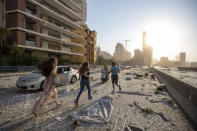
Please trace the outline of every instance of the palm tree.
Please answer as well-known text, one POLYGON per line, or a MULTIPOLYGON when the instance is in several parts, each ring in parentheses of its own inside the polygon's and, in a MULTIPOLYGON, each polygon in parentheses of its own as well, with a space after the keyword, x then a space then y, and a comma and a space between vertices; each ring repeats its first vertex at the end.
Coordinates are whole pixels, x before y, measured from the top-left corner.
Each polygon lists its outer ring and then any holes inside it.
POLYGON ((1 49, 1 56, 2 54, 2 44, 3 40, 4 40, 10 35, 10 31, 6 28, 0 27, 0 35, 1 49))

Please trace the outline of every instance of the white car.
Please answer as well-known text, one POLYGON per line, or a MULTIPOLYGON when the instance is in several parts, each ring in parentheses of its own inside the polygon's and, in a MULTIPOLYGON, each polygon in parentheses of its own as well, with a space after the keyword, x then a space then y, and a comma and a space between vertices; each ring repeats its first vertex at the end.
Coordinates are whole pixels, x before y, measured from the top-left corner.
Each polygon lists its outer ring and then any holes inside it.
MULTIPOLYGON (((43 85, 45 78, 38 70, 37 72, 33 72, 29 74, 22 76, 16 81, 16 88, 20 90, 36 90, 38 89, 43 90, 43 85)), ((57 72, 60 77, 61 77, 60 84, 57 86, 66 85, 68 83, 74 83, 78 80, 79 76, 78 71, 70 67, 66 66, 58 66, 57 68, 57 72)))

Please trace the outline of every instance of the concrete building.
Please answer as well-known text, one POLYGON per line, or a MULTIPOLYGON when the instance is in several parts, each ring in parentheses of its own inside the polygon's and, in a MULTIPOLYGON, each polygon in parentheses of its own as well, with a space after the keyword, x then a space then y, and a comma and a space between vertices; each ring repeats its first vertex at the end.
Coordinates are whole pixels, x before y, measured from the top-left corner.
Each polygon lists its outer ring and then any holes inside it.
POLYGON ((147 41, 147 33, 145 32, 143 32, 143 49, 142 47, 144 58, 144 65, 150 66, 151 64, 152 66, 153 53, 153 51, 152 47, 148 46, 147 41))
POLYGON ((178 61, 169 60, 168 57, 163 56, 163 57, 160 58, 160 62, 159 60, 155 65, 157 66, 168 67, 179 67, 180 66, 180 62, 178 61))
POLYGON ((144 63, 144 59, 143 56, 144 58, 143 53, 140 49, 135 49, 134 52, 134 56, 131 61, 131 64, 134 65, 141 65, 141 67, 144 63))
POLYGON ((190 62, 190 67, 197 67, 197 62, 190 62))
POLYGON ((9 38, 8 43, 17 43, 18 47, 35 50, 38 50, 47 52, 65 54, 71 57, 76 55, 80 56, 84 54, 76 53, 73 50, 74 47, 82 47, 82 44, 78 43, 71 42, 71 39, 76 38, 80 38, 83 37, 73 32, 73 31, 77 29, 81 29, 80 24, 85 23, 87 15, 86 16, 87 10, 87 5, 85 0, 6 0, 6 26, 11 31, 11 35, 9 38))
POLYGON ((86 51, 87 51, 85 55, 87 60, 88 60, 90 64, 96 64, 96 60, 97 56, 96 57, 97 47, 97 33, 94 29, 93 31, 91 30, 87 27, 86 26, 86 30, 85 30, 87 35, 86 40, 87 41, 87 45, 85 45, 86 51))
POLYGON ((76 63, 82 63, 86 61, 87 61, 87 59, 85 55, 87 51, 85 47, 87 44, 87 43, 86 39, 87 35, 85 31, 86 26, 85 25, 81 25, 82 29, 78 29, 74 31, 75 33, 83 37, 79 38, 74 38, 73 37, 72 42, 81 44, 84 46, 82 47, 75 47, 74 46, 73 51, 77 53, 84 54, 81 56, 73 56, 73 61, 76 63))
POLYGON ((76 56, 72 58, 77 58, 74 60, 78 63, 81 63, 85 61, 87 61, 91 64, 95 64, 97 56, 96 57, 97 36, 97 32, 93 30, 92 32, 89 28, 88 28, 86 24, 82 24, 81 27, 83 29, 78 29, 74 31, 77 34, 83 36, 82 38, 76 38, 72 39, 72 42, 78 43, 82 43, 83 47, 74 47, 74 51, 79 52, 77 53, 81 53, 84 55, 82 56, 76 56))
POLYGON ((115 51, 113 55, 113 59, 117 62, 123 62, 127 61, 131 59, 131 53, 127 51, 121 43, 117 43, 116 48, 115 46, 115 51))
POLYGON ((5 27, 6 20, 5 11, 5 6, 6 0, 1 0, 0 3, 0 27, 5 27))
POLYGON ((179 61, 180 59, 180 66, 185 66, 186 60, 186 53, 185 52, 181 52, 179 56, 180 57, 179 61))

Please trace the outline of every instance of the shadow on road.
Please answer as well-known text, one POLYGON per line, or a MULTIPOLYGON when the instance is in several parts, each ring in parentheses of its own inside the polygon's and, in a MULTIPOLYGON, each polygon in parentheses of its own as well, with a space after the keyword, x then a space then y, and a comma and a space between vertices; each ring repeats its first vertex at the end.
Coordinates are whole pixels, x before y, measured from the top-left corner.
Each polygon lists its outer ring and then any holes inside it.
POLYGON ((151 96, 153 95, 141 93, 137 92, 125 91, 118 91, 117 93, 125 94, 132 95, 146 96, 151 96))

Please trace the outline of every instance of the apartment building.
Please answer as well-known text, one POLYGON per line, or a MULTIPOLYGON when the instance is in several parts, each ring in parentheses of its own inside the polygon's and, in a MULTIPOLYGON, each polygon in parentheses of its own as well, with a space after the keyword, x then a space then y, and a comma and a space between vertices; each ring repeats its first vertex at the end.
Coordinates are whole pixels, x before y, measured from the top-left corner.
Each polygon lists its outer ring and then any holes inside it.
POLYGON ((6 18, 5 13, 5 1, 7 0, 1 0, 0 3, 0 27, 5 27, 6 18))
POLYGON ((82 47, 74 47, 73 51, 74 49, 74 51, 79 53, 84 55, 82 56, 75 56, 73 57, 73 61, 76 63, 82 63, 87 61, 87 59, 85 55, 85 54, 87 51, 85 47, 86 44, 87 46, 87 42, 86 39, 87 35, 85 31, 86 25, 83 24, 81 25, 82 29, 78 29, 74 31, 75 33, 81 36, 84 36, 81 38, 76 38, 72 39, 72 42, 76 43, 80 43, 84 46, 82 47))
POLYGON ((86 39, 87 43, 85 46, 86 50, 86 51, 85 55, 87 60, 88 60, 90 64, 95 64, 96 62, 96 58, 97 58, 96 54, 97 50, 96 51, 97 47, 97 33, 94 29, 93 31, 91 30, 90 30, 87 26, 85 30, 87 35, 86 39))
POLYGON ((119 43, 117 43, 117 45, 115 47, 115 51, 113 55, 113 59, 117 62, 123 62, 127 61, 131 59, 131 53, 124 48, 123 44, 119 43))
POLYGON ((69 56, 80 56, 84 54, 77 53, 73 51, 73 47, 83 47, 82 43, 75 43, 70 40, 75 38, 79 38, 83 37, 79 35, 75 33, 74 34, 74 30, 81 29, 80 24, 85 23, 87 18, 87 4, 85 0, 6 0, 6 27, 11 31, 11 35, 8 40, 9 43, 17 43, 18 47, 29 49, 45 51, 48 52, 65 54, 69 56))
POLYGON ((74 51, 79 52, 83 54, 85 55, 83 56, 77 56, 73 57, 77 59, 74 60, 77 60, 77 63, 81 63, 85 61, 87 61, 91 64, 95 64, 96 63, 96 59, 97 55, 96 57, 97 40, 97 32, 93 30, 93 31, 89 29, 87 25, 85 24, 81 24, 81 28, 83 29, 78 29, 73 32, 77 33, 79 35, 83 36, 83 38, 78 38, 71 40, 74 42, 79 43, 83 43, 81 44, 85 46, 81 48, 76 47, 75 46, 74 51))

